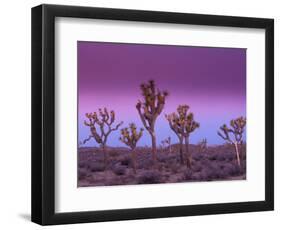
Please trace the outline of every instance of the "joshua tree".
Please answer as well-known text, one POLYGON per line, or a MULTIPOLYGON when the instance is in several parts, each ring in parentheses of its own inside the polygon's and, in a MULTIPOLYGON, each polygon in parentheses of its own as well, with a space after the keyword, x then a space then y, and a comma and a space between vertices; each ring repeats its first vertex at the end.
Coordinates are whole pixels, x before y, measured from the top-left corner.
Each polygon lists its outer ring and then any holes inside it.
POLYGON ((121 129, 121 134, 120 141, 122 142, 131 148, 132 164, 134 173, 136 173, 136 157, 135 150, 138 140, 141 138, 143 131, 142 127, 138 133, 137 130, 135 123, 131 123, 130 125, 129 123, 129 128, 126 127, 126 128, 121 129))
POLYGON ((167 145, 169 152, 170 155, 171 151, 171 137, 169 137, 161 141, 162 144, 165 149, 166 144, 167 145))
POLYGON ((242 146, 242 139, 246 124, 246 118, 242 117, 239 117, 230 121, 230 128, 228 128, 226 124, 222 125, 219 129, 223 132, 218 131, 218 135, 223 139, 229 143, 234 145, 236 154, 237 160, 238 165, 241 166, 240 157, 240 155, 238 145, 242 146), (232 138, 231 139, 230 134, 232 134, 232 138))
POLYGON ((184 163, 183 148, 183 142, 185 142, 185 150, 187 157, 186 164, 189 169, 191 166, 192 156, 189 150, 189 139, 190 133, 191 133, 197 128, 199 128, 199 123, 195 121, 194 122, 194 117, 193 113, 188 113, 189 107, 188 105, 179 105, 177 109, 177 113, 173 113, 168 115, 166 115, 166 119, 168 120, 170 127, 175 133, 179 139, 180 147, 180 155, 181 163, 184 163))
POLYGON ((103 110, 99 108, 99 112, 90 113, 86 113, 86 117, 88 118, 88 121, 84 121, 85 125, 90 127, 91 134, 88 138, 83 141, 84 144, 92 138, 99 144, 103 151, 104 157, 104 163, 105 167, 106 167, 108 160, 108 158, 106 150, 106 145, 108 138, 108 137, 112 131, 116 131, 123 123, 123 122, 118 123, 114 128, 112 127, 115 120, 115 113, 112 109, 109 113, 106 107, 103 110), (96 126, 100 127, 99 128, 99 133, 98 131, 96 126))
POLYGON ((151 137, 152 141, 152 157, 154 166, 156 166, 156 144, 155 123, 157 118, 160 114, 162 111, 164 107, 166 98, 168 94, 167 91, 160 91, 158 88, 156 91, 155 83, 152 79, 147 83, 145 83, 141 84, 140 88, 142 92, 142 95, 144 100, 142 101, 139 100, 137 104, 136 103, 136 108, 138 112, 142 122, 145 128, 149 133, 151 137))
POLYGON ((200 141, 199 142, 198 144, 200 152, 204 152, 207 148, 207 140, 208 139, 204 138, 200 141))

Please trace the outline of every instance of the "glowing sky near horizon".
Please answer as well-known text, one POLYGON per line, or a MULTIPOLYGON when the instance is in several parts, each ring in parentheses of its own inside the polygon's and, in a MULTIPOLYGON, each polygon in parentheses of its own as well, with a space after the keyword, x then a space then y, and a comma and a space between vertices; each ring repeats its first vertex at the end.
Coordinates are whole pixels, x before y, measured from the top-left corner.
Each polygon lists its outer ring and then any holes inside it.
MULTIPOLYGON (((157 144, 170 135, 173 143, 177 143, 177 137, 170 129, 164 115, 176 111, 178 104, 188 104, 195 117, 201 127, 191 134, 191 143, 196 143, 206 137, 209 144, 220 144, 224 142, 217 134, 218 128, 224 123, 228 124, 230 120, 239 116, 246 116, 246 49, 240 48, 222 48, 156 45, 109 43, 78 41, 78 48, 78 141, 82 141, 90 135, 89 128, 83 124, 86 112, 93 112, 104 107, 115 110, 116 116, 116 122, 123 121, 123 128, 131 122, 136 123, 138 127, 143 127, 135 107, 137 100, 142 99, 139 85, 151 79, 155 80, 157 87, 162 90, 167 90, 169 93, 164 110, 157 120, 156 124, 157 144)), ((111 134, 108 141, 108 146, 125 146, 119 141, 120 131, 118 130, 111 134)), ((146 131, 139 142, 138 146, 151 145, 151 139, 146 131)), ((93 139, 84 146, 99 146, 93 139)))

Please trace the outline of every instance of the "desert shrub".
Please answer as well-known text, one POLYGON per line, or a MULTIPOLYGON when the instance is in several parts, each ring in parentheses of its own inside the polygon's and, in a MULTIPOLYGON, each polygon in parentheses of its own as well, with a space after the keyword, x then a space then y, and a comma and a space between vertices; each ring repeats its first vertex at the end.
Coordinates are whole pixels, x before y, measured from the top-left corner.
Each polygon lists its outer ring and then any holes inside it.
POLYGON ((168 159, 171 159, 171 157, 166 154, 158 154, 158 161, 162 163, 164 163, 170 160, 168 159))
POLYGON ((138 161, 137 168, 144 169, 150 169, 153 163, 151 158, 150 155, 147 159, 146 157, 143 158, 138 161))
POLYGON ((87 168, 88 166, 87 162, 80 162, 78 166, 80 168, 87 168))
POLYGON ((210 178, 210 174, 207 170, 203 170, 199 172, 194 174, 192 178, 192 179, 196 179, 198 181, 208 181, 212 180, 210 178))
POLYGON ((171 163, 170 168, 172 173, 177 173, 180 167, 180 165, 176 162, 172 164, 171 163))
POLYGON ((206 158, 205 154, 201 153, 196 153, 198 154, 193 154, 193 160, 198 161, 202 160, 202 159, 206 158))
POLYGON ((225 154, 220 154, 217 156, 217 160, 220 161, 225 161, 226 159, 226 158, 225 154))
POLYGON ((119 155, 118 151, 117 151, 113 149, 114 150, 110 149, 108 150, 107 151, 108 155, 112 157, 115 157, 119 155))
POLYGON ((246 161, 242 160, 244 161, 241 161, 241 173, 246 173, 246 161))
POLYGON ((87 174, 87 170, 84 168, 82 168, 78 170, 78 179, 81 180, 86 178, 87 174))
POLYGON ((201 172, 199 173, 200 172, 191 174, 191 177, 190 177, 192 181, 201 181, 202 179, 201 180, 202 177, 201 172))
POLYGON ((218 155, 216 154, 212 154, 209 156, 209 160, 216 161, 218 157, 218 155))
POLYGON ((206 168, 204 169, 200 172, 198 173, 199 177, 199 180, 204 181, 210 181, 216 179, 220 178, 219 177, 219 173, 214 170, 212 169, 214 168, 206 168))
POLYGON ((124 182, 122 180, 115 178, 113 179, 115 180, 109 180, 105 181, 104 185, 107 186, 120 185, 124 185, 124 182))
POLYGON ((225 160, 232 161, 234 160, 235 156, 235 154, 231 152, 226 152, 228 153, 224 153, 225 160))
POLYGON ((166 156, 168 157, 166 158, 164 163, 169 166, 170 165, 175 164, 179 161, 178 160, 176 155, 168 155, 170 156, 166 156))
POLYGON ((206 158, 202 158, 204 159, 200 160, 200 162, 203 167, 209 166, 210 164, 210 160, 206 158))
POLYGON ((129 156, 125 156, 121 158, 120 161, 121 165, 128 166, 131 164, 131 158, 129 156))
POLYGON ((209 162, 201 165, 199 163, 198 166, 194 166, 192 167, 193 171, 193 175, 191 177, 192 180, 201 181, 209 181, 214 180, 221 179, 225 177, 223 169, 223 163, 221 163, 217 161, 207 161, 209 162))
POLYGON ((195 172, 200 172, 202 169, 202 164, 201 166, 200 162, 196 162, 198 163, 192 165, 192 171, 195 172))
POLYGON ((126 166, 120 165, 115 165, 113 168, 113 172, 117 175, 124 175, 126 172, 126 166))
POLYGON ((224 173, 225 176, 236 176, 241 174, 241 170, 239 166, 237 164, 225 163, 223 169, 222 169, 224 173))
POLYGON ((160 183, 161 181, 161 174, 159 172, 152 170, 148 170, 150 171, 145 171, 143 172, 139 175, 137 180, 138 184, 145 184, 160 183))
POLYGON ((192 170, 188 169, 186 169, 184 173, 184 180, 189 181, 187 180, 192 180, 193 173, 192 170))
POLYGON ((96 162, 92 162, 89 166, 89 168, 91 172, 95 172, 104 171, 104 165, 101 163, 96 162))

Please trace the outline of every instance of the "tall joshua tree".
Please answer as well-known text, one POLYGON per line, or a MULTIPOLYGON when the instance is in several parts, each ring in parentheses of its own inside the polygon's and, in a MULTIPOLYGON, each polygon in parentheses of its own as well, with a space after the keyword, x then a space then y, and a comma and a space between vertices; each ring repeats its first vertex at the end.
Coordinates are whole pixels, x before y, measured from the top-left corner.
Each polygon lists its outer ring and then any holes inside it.
POLYGON ((189 138, 191 133, 197 128, 199 128, 199 123, 195 121, 194 122, 194 117, 193 113, 188 113, 189 107, 188 105, 179 105, 177 109, 177 113, 173 113, 168 115, 166 115, 166 119, 168 120, 170 127, 175 133, 179 139, 180 147, 180 155, 181 163, 184 163, 183 148, 183 142, 185 142, 185 150, 187 157, 186 164, 189 169, 191 166, 192 156, 189 150, 189 138))
POLYGON ((86 118, 88 118, 88 121, 84 121, 85 125, 90 127, 91 134, 88 138, 83 141, 84 144, 92 138, 99 144, 103 151, 104 157, 104 166, 106 167, 108 160, 108 158, 106 148, 106 144, 109 136, 111 132, 118 130, 118 128, 124 123, 122 122, 118 123, 114 128, 113 125, 114 121, 115 123, 115 113, 112 109, 109 113, 106 107, 103 110, 99 108, 99 112, 90 113, 86 113, 86 118), (99 127, 99 131, 98 132, 97 127, 99 127))
POLYGON ((136 157, 135 150, 137 143, 141 137, 143 133, 143 131, 142 127, 138 133, 135 123, 131 123, 127 129, 127 127, 122 129, 121 130, 121 134, 120 141, 122 142, 131 148, 132 164, 134 173, 136 173, 136 157))
POLYGON ((246 122, 246 118, 241 116, 242 117, 239 117, 230 121, 230 128, 225 124, 220 127, 221 132, 219 131, 217 132, 220 137, 229 143, 234 145, 236 154, 237 162, 239 166, 241 166, 239 149, 238 146, 241 145, 242 145, 242 140, 243 134, 245 130, 246 122), (232 134, 232 137, 229 135, 232 134))
POLYGON ((136 103, 136 108, 138 112, 142 122, 145 128, 149 133, 151 137, 152 141, 152 156, 154 167, 156 164, 156 144, 155 123, 157 118, 161 113, 164 107, 166 98, 169 92, 165 91, 161 91, 155 87, 155 83, 152 79, 147 83, 145 83, 141 84, 140 88, 142 93, 143 99, 143 101, 139 100, 137 104, 136 103))

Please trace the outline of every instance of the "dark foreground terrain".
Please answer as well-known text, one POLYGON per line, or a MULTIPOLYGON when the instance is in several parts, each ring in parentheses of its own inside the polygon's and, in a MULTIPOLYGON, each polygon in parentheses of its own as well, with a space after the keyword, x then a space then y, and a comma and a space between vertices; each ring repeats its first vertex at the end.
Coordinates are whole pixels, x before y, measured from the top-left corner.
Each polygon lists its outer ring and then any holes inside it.
POLYGON ((93 148, 83 147, 78 149, 78 187, 95 186, 122 185, 137 184, 172 183, 180 182, 199 181, 237 180, 246 179, 246 164, 245 145, 242 149, 241 160, 241 168, 237 164, 236 157, 233 146, 228 145, 212 146, 204 150, 200 150, 198 146, 194 145, 190 146, 193 158, 191 169, 187 169, 187 167, 179 163, 178 145, 173 145, 171 154, 167 149, 157 149, 158 163, 157 168, 153 169, 151 159, 150 148, 136 148, 137 162, 137 173, 134 175, 131 165, 131 159, 130 150, 125 148, 108 148, 109 161, 107 167, 104 169, 103 158, 103 154, 99 148, 93 148))

